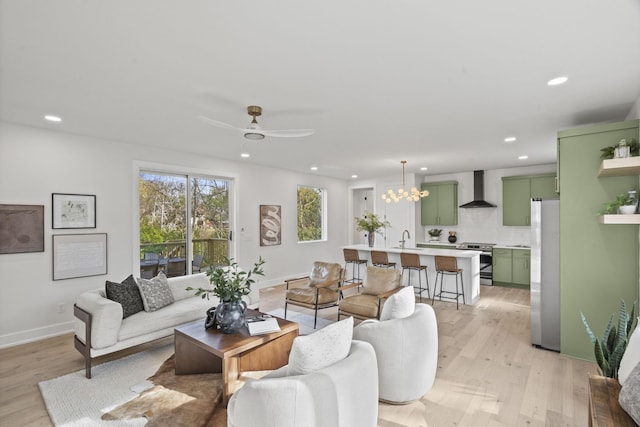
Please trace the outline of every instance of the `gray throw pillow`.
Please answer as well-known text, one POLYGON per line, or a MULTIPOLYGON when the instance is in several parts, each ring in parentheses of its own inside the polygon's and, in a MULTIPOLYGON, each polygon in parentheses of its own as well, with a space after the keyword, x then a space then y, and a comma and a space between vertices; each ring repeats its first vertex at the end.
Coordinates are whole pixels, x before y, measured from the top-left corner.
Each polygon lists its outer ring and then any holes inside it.
POLYGON ((107 298, 121 304, 123 309, 123 318, 127 318, 127 317, 144 310, 143 301, 135 279, 132 274, 120 283, 106 281, 105 286, 105 290, 107 298))
POLYGON ((637 424, 640 424, 640 361, 631 372, 622 386, 619 396, 619 404, 631 417, 637 424))
POLYGON ((136 278, 142 299, 145 311, 152 312, 157 310, 174 302, 174 298, 169 286, 166 276, 161 272, 155 278, 149 279, 136 278))

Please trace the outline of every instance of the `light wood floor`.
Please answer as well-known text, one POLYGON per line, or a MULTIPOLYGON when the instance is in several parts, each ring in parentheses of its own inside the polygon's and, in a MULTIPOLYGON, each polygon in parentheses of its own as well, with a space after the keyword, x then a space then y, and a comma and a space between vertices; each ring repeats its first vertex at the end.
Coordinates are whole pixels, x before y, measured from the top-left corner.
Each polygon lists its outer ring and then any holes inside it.
MULTIPOLYGON (((420 427, 471 426, 475 427, 550 426, 587 426, 587 373, 596 372, 595 364, 563 356, 556 353, 531 347, 529 339, 529 294, 526 290, 481 286, 481 301, 474 306, 462 306, 456 311, 454 303, 436 301, 434 306, 438 320, 439 338, 439 366, 434 387, 423 399, 408 405, 379 405, 379 427, 420 427)), ((0 426, 52 426, 37 386, 38 382, 83 369, 83 359, 73 347, 71 334, 0 350, 0 426)), ((267 311, 283 306, 283 285, 261 291, 261 310, 267 311)), ((100 358, 98 363, 145 349, 150 345, 145 345, 100 358)), ((320 311, 323 317, 335 320, 337 311, 333 308, 320 311)), ((297 311, 306 311, 299 307, 293 307, 297 311)), ((171 337, 162 341, 171 342, 171 337)))

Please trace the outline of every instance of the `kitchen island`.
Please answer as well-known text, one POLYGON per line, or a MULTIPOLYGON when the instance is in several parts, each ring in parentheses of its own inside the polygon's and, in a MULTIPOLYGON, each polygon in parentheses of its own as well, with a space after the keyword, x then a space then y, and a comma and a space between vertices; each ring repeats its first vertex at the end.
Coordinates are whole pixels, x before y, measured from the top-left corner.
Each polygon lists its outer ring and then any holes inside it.
MULTIPOLYGON (((370 253, 373 250, 386 251, 390 262, 396 262, 396 268, 401 270, 400 253, 405 252, 418 253, 421 264, 427 266, 427 272, 429 280, 429 289, 432 296, 435 286, 435 256, 451 256, 457 259, 458 268, 463 270, 462 275, 463 277, 465 301, 467 305, 473 305, 479 300, 480 292, 480 257, 481 251, 448 249, 424 248, 386 248, 370 247, 367 245, 350 245, 341 247, 344 249, 353 249, 357 250, 361 259, 367 259, 370 265, 371 258, 370 253)), ((455 291, 455 279, 452 277, 445 277, 443 286, 445 291, 455 291)), ((417 276, 411 280, 411 284, 417 284, 418 280, 417 276)), ((418 274, 408 270, 406 274, 418 274)), ((407 279, 403 278, 403 283, 407 284, 407 279)), ((443 301, 448 300, 443 297, 443 301)))

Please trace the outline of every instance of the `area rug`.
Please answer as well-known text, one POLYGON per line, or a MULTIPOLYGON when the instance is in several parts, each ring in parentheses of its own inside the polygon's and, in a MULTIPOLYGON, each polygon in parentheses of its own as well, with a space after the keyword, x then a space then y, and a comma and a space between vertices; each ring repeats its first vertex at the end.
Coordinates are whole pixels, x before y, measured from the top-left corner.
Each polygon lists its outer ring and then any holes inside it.
MULTIPOLYGON (((306 314, 300 313, 290 309, 287 309, 287 320, 295 322, 299 324, 299 331, 300 335, 308 335, 334 322, 320 317, 317 318, 317 325, 314 330, 314 317, 306 314)), ((267 313, 277 317, 284 318, 284 309, 278 308, 267 313)))
POLYGON ((92 379, 85 379, 84 370, 38 384, 53 424, 60 427, 127 426, 198 426, 209 427, 226 425, 226 413, 223 408, 216 411, 221 396, 222 382, 219 374, 174 375, 173 345, 171 344, 142 352, 94 367, 92 371, 92 379))

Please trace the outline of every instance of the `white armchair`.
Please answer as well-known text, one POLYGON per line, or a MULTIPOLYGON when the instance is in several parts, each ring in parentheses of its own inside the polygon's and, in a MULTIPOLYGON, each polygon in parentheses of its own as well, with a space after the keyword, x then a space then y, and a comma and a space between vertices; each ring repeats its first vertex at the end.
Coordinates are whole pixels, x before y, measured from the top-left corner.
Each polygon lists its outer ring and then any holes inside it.
POLYGON ((376 355, 371 345, 365 342, 353 341, 348 357, 330 366, 308 374, 287 376, 287 366, 279 369, 260 379, 249 381, 232 396, 228 404, 227 413, 228 427, 373 427, 377 426, 378 406, 378 385, 376 355))
POLYGON ((375 350, 378 364, 379 390, 379 399, 384 402, 399 404, 407 403, 419 399, 432 388, 437 370, 438 342, 437 323, 434 310, 429 305, 418 303, 415 307, 414 313, 407 317, 382 321, 374 320, 366 320, 353 329, 353 339, 371 343, 375 350))

